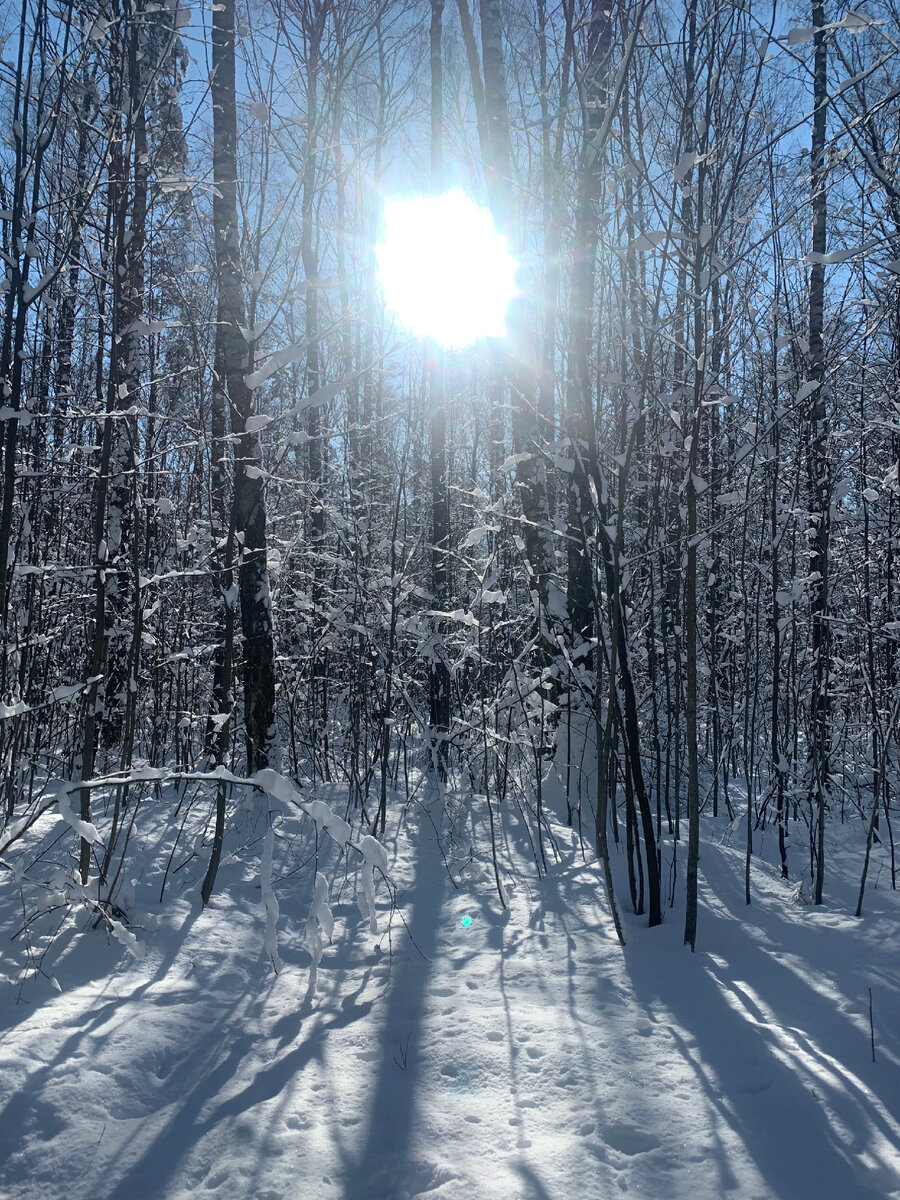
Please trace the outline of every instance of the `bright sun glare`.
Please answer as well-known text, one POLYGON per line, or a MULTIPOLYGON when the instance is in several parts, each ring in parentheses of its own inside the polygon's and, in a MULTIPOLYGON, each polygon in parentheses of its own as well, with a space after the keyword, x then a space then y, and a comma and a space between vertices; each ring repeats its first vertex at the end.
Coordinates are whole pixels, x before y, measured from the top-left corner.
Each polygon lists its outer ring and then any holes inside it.
POLYGON ((490 212, 474 203, 458 189, 433 197, 423 196, 385 202, 384 241, 375 248, 386 302, 404 327, 416 336, 429 337, 447 347, 464 347, 482 338, 504 336, 507 309, 516 292, 517 263, 507 248, 507 239, 496 231, 490 212))

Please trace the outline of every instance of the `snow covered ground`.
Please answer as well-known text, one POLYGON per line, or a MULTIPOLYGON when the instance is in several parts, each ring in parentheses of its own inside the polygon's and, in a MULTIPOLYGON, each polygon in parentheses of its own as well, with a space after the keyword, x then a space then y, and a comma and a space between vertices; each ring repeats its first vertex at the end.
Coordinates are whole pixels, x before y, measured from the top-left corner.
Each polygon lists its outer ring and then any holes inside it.
MULTIPOLYGON (((433 833, 438 808, 394 806, 388 846, 397 910, 383 881, 377 886, 378 933, 373 936, 357 905, 353 870, 327 853, 335 931, 320 965, 317 995, 307 998, 306 926, 312 889, 312 832, 297 816, 282 820, 274 847, 281 974, 275 975, 266 952, 260 882, 261 836, 232 834, 213 904, 203 913, 197 900, 204 860, 190 857, 170 878, 164 905, 157 904, 161 878, 151 871, 136 881, 132 920, 145 954, 139 961, 81 915, 49 947, 39 976, 16 982, 15 941, 0 996, 0 1196, 14 1200, 405 1200, 599 1200, 630 1195, 667 1200, 883 1200, 900 1194, 900 908, 877 848, 862 922, 851 917, 861 856, 832 848, 825 907, 800 906, 764 860, 754 860, 752 906, 744 907, 740 831, 730 840, 727 822, 704 824, 698 952, 682 947, 683 916, 677 905, 657 931, 626 911, 626 950, 615 939, 596 864, 584 861, 573 832, 554 824, 559 860, 539 879, 517 816, 504 812, 500 858, 511 908, 500 911, 489 854, 469 858, 469 844, 484 844, 485 800, 470 797, 442 851, 433 833), (868 1004, 872 989, 877 1061, 871 1061, 868 1004)), ((0 896, 6 929, 18 893, 6 872, 0 896)), ((342 813, 346 799, 335 790, 319 794, 342 813)))

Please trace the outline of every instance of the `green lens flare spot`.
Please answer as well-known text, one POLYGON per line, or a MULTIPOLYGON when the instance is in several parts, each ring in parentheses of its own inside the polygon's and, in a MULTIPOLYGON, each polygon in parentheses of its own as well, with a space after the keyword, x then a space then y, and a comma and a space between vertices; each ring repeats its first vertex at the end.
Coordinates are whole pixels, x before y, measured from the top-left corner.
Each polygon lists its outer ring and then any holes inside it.
POLYGON ((472 918, 468 915, 464 915, 461 919, 461 924, 464 928, 468 928, 472 923, 472 918))

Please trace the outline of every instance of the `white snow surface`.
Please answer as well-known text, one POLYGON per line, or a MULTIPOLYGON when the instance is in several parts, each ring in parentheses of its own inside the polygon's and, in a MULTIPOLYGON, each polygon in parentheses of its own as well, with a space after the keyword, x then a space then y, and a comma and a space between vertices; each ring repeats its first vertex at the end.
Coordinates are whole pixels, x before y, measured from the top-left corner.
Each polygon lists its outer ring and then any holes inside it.
MULTIPOLYGON (((705 821, 698 948, 693 955, 682 946, 683 914, 677 903, 656 931, 628 911, 622 853, 615 864, 628 941, 624 953, 615 938, 597 867, 571 830, 554 823, 547 876, 539 878, 518 816, 499 813, 501 870, 510 908, 500 909, 490 857, 467 849, 484 843, 485 800, 469 796, 439 847, 440 806, 396 803, 389 811, 387 886, 378 879, 376 935, 356 907, 357 872, 367 892, 378 855, 347 854, 301 819, 286 817, 270 841, 281 972, 274 973, 260 878, 263 833, 236 849, 233 827, 212 905, 202 912, 197 898, 205 862, 200 854, 172 876, 161 906, 158 876, 135 880, 131 928, 145 950, 139 961, 82 914, 48 948, 40 974, 17 979, 7 960, 0 998, 0 1197, 14 1200, 601 1200, 622 1195, 667 1200, 883 1200, 900 1196, 900 909, 881 847, 875 847, 863 920, 852 918, 860 853, 830 849, 826 906, 800 906, 769 864, 775 834, 762 835, 763 858, 753 860, 753 904, 744 906, 740 829, 705 821), (309 927, 324 943, 315 994, 309 988, 309 927), (872 989, 877 1061, 871 1062, 868 989, 872 989)), ((7 871, 0 881, 2 915, 10 919, 17 883, 7 871)), ((320 793, 337 811, 343 800, 335 789, 320 793)), ((664 882, 669 878, 671 843, 663 848, 664 882)))

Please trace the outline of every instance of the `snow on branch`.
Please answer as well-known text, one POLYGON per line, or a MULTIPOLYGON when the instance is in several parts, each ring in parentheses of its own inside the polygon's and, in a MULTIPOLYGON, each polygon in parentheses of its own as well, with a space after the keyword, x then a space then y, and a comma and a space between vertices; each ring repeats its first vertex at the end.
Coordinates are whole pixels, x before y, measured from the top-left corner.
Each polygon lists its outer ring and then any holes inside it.
POLYGON ((265 948, 276 974, 282 969, 277 947, 277 922, 280 912, 279 905, 272 886, 274 843, 274 829, 270 827, 266 834, 264 842, 261 867, 261 895, 266 914, 265 937, 265 948))
POLYGON ((334 920, 329 903, 329 884, 327 879, 321 872, 316 872, 313 899, 307 921, 305 935, 307 948, 311 956, 307 997, 315 995, 318 969, 323 953, 323 936, 330 941, 333 934, 334 920))
POLYGON ((91 822, 87 822, 76 816, 71 804, 71 790, 63 786, 57 793, 57 805, 60 815, 67 824, 73 829, 77 836, 92 845, 100 842, 100 836, 96 828, 91 822))
MULTIPOLYGON (((388 857, 385 849, 372 835, 365 835, 358 841, 353 841, 351 825, 322 800, 306 800, 292 781, 270 768, 263 769, 248 777, 236 775, 220 765, 209 771, 185 772, 146 767, 87 780, 51 782, 52 795, 38 813, 8 829, 0 844, 0 854, 43 813, 56 806, 60 815, 78 836, 93 844, 101 840, 95 825, 78 819, 71 804, 71 795, 84 789, 96 790, 139 783, 192 782, 223 782, 260 790, 283 805, 297 809, 314 823, 319 837, 323 831, 344 851, 356 851, 362 858, 358 906, 373 933, 377 932, 375 897, 375 871, 379 872, 388 882, 388 857)), ((322 953, 322 938, 332 936, 334 921, 328 902, 328 881, 317 871, 314 886, 314 894, 306 929, 306 942, 312 957, 310 969, 310 994, 314 993, 317 972, 322 953)), ((261 894, 266 916, 265 948, 276 972, 281 969, 276 932, 279 908, 273 887, 274 832, 270 827, 264 842, 261 866, 261 894)), ((114 937, 124 940, 118 931, 112 930, 114 937)))

